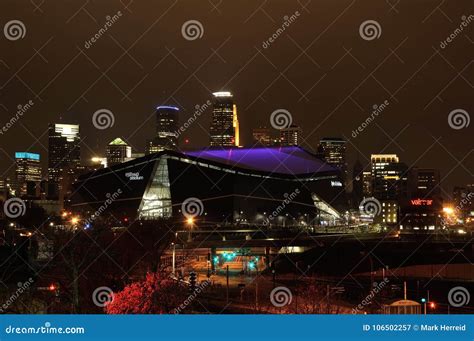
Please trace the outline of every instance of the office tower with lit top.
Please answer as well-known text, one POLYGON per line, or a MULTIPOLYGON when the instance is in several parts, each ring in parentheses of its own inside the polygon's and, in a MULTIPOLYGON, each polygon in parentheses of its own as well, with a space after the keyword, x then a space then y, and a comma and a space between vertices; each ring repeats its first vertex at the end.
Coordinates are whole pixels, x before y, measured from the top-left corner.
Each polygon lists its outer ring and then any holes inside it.
POLYGON ((371 159, 372 191, 374 196, 378 199, 398 199, 407 196, 408 190, 408 168, 404 163, 400 163, 397 154, 372 154, 371 159))
POLYGON ((72 182, 74 180, 76 169, 80 166, 81 156, 80 142, 81 142, 79 125, 67 124, 49 124, 48 141, 48 168, 49 194, 53 196, 57 196, 62 187, 63 180, 70 175, 72 182))
POLYGON ((106 152, 106 156, 107 162, 108 167, 123 163, 131 159, 132 155, 132 148, 124 140, 120 138, 116 138, 108 144, 106 152))
POLYGON ((34 191, 34 187, 40 183, 42 179, 42 170, 40 160, 40 155, 35 153, 21 152, 15 152, 16 169, 15 171, 17 183, 17 196, 23 196, 29 193, 28 187, 33 186, 32 190, 34 191))
POLYGON ((147 155, 165 150, 178 150, 179 110, 179 108, 172 106, 167 106, 163 105, 156 108, 156 133, 154 138, 147 141, 146 152, 147 155))
POLYGON ((393 225, 398 223, 399 218, 398 213, 400 207, 400 203, 404 202, 408 196, 408 168, 406 164, 399 162, 399 157, 395 154, 372 154, 371 157, 372 195, 381 202, 382 207, 382 211, 379 217, 379 222, 393 225))
POLYGON ((238 119, 237 108, 233 100, 233 95, 229 92, 215 92, 213 94, 214 98, 212 120, 210 130, 210 145, 214 147, 223 146, 229 147, 232 146, 239 146, 240 140, 239 122, 238 119))
POLYGON ((298 146, 301 144, 302 140, 302 130, 299 126, 293 125, 289 126, 291 127, 284 128, 280 130, 280 142, 282 146, 298 146))

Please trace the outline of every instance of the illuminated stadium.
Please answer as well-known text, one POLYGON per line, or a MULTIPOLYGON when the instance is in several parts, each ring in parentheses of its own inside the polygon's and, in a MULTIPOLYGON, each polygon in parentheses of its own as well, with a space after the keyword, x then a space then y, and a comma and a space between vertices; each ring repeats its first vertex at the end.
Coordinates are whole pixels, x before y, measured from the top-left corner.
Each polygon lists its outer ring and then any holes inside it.
POLYGON ((330 225, 338 223, 347 208, 343 184, 339 171, 300 147, 285 147, 263 148, 241 148, 209 149, 185 152, 164 151, 84 175, 75 184, 75 193, 71 199, 71 209, 86 219, 93 216, 95 222, 112 218, 127 221, 138 220, 183 220, 182 204, 193 202, 197 221, 223 225, 254 225, 287 226, 330 225))

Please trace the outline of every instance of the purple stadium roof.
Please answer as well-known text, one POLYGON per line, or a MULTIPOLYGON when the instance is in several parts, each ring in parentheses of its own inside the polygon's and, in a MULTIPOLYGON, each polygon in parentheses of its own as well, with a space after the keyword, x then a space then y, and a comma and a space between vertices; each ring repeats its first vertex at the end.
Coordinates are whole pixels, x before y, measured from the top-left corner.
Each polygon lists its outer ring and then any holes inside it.
POLYGON ((291 175, 316 173, 335 170, 335 168, 325 163, 300 147, 272 147, 270 148, 261 147, 257 148, 246 148, 214 149, 185 152, 186 155, 192 156, 225 164, 230 166, 273 173, 277 173, 291 175))

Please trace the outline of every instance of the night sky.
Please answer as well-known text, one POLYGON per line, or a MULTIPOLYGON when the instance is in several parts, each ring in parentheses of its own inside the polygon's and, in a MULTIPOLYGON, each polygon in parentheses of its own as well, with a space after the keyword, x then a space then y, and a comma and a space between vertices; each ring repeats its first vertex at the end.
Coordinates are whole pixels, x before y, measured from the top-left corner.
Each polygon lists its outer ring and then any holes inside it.
MULTIPOLYGON (((154 108, 162 103, 181 107, 182 122, 192 115, 193 107, 207 103, 213 91, 226 90, 233 92, 238 107, 243 145, 251 144, 251 129, 260 126, 270 127, 270 114, 280 108, 290 111, 294 123, 304 127, 305 148, 316 149, 319 138, 327 136, 346 137, 349 141, 348 159, 350 169, 357 156, 367 165, 370 153, 397 153, 408 166, 439 167, 445 189, 474 182, 473 124, 458 130, 449 127, 448 114, 455 109, 462 109, 472 116, 474 112, 474 17, 443 49, 439 45, 474 14, 474 0, 443 1, 439 0, 302 0, 298 1, 228 0, 130 1, 0 0, 0 127, 5 125, 15 114, 17 106, 31 100, 35 103, 14 126, 0 136, 0 177, 12 176, 14 151, 38 152, 46 162, 47 123, 80 123, 83 140, 83 159, 104 153, 106 144, 120 135, 138 151, 143 151, 146 139, 154 135, 154 108), (115 117, 114 127, 99 131, 92 123, 93 112, 103 108, 111 110, 115 117), (27 30, 23 39, 7 40, 2 27, 11 20, 20 20, 27 30), (188 20, 198 20, 203 26, 202 38, 193 40, 184 39, 181 26, 188 20), (381 27, 380 37, 371 40, 363 39, 358 30, 365 20, 375 20, 381 27), (370 115, 374 104, 390 103, 369 126, 355 138, 351 134, 370 115), (123 15, 91 46, 86 49, 85 44, 119 10, 123 15), (296 10, 300 14, 270 46, 262 46, 296 10)), ((197 148, 209 144, 210 109, 182 135, 190 140, 189 147, 197 148)))

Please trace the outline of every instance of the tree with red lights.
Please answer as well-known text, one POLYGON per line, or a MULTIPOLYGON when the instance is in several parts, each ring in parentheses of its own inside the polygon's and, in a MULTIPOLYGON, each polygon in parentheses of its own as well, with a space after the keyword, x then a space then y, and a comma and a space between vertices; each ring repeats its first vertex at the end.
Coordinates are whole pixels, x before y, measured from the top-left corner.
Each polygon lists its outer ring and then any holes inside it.
POLYGON ((115 293, 112 302, 107 305, 105 309, 107 314, 165 314, 174 313, 175 309, 179 307, 187 298, 186 289, 181 285, 175 281, 168 278, 160 274, 152 273, 148 273, 144 281, 136 282, 127 285, 121 292, 115 293))

